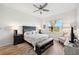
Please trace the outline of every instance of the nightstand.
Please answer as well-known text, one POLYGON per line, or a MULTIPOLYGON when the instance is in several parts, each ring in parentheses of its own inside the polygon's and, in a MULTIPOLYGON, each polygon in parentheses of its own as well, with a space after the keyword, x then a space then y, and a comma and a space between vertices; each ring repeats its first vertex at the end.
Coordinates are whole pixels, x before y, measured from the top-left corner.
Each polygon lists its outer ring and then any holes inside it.
POLYGON ((14 45, 16 45, 24 42, 23 35, 24 34, 16 34, 18 35, 14 35, 14 45))

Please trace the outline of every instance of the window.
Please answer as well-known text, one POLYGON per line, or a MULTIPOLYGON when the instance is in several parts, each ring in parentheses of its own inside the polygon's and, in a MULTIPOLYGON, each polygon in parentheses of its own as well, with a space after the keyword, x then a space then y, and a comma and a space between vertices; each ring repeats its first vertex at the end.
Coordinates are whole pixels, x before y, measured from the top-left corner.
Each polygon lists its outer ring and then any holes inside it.
POLYGON ((56 32, 60 32, 61 30, 60 31, 61 25, 62 25, 61 20, 57 19, 59 20, 55 20, 55 23, 53 31, 56 32))
POLYGON ((61 25, 62 25, 60 20, 56 20, 55 23, 55 27, 61 27, 61 25))
POLYGON ((53 20, 53 24, 52 22, 48 22, 48 24, 49 30, 48 28, 49 32, 60 32, 61 30, 61 28, 62 24, 60 19, 56 19, 58 20, 53 20))
POLYGON ((48 31, 51 32, 53 32, 53 27, 51 23, 49 21, 48 23, 48 27, 49 27, 48 31))

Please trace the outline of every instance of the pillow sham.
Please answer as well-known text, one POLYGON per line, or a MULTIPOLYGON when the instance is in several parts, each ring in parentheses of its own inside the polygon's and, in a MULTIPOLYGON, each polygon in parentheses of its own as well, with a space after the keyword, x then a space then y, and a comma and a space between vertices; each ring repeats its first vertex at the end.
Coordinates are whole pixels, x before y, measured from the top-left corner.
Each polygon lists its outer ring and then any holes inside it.
POLYGON ((32 34, 32 32, 30 30, 29 32, 25 32, 26 35, 32 34))

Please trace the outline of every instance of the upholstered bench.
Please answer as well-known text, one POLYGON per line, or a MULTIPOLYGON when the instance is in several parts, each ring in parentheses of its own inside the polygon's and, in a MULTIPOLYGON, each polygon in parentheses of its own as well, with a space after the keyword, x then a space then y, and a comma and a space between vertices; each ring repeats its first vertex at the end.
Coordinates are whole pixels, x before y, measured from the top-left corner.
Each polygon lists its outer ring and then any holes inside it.
POLYGON ((43 42, 36 45, 36 53, 39 55, 43 53, 46 49, 53 45, 53 38, 48 38, 48 40, 46 40, 43 42))

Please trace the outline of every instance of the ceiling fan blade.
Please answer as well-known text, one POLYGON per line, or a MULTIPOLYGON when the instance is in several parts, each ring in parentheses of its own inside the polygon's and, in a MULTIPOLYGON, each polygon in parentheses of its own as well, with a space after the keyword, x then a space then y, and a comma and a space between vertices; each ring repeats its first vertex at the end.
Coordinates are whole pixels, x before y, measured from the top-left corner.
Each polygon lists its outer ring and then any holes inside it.
POLYGON ((34 7, 39 8, 39 7, 34 4, 33 5, 34 7))
POLYGON ((38 10, 34 10, 36 11, 32 11, 35 12, 40 11, 38 10))
POLYGON ((50 11, 47 9, 41 9, 44 11, 50 11))
POLYGON ((48 4, 49 3, 45 3, 42 7, 43 8, 45 8, 48 4))
POLYGON ((41 4, 39 9, 42 9, 42 5, 41 4))

